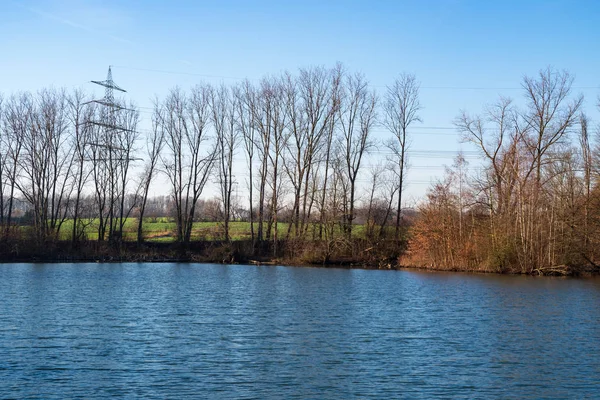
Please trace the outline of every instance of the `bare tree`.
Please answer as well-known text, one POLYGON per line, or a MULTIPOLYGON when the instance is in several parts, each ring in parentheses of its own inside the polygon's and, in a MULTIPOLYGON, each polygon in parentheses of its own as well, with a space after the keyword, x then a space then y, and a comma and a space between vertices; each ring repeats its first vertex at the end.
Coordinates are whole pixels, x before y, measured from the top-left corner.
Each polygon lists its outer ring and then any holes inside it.
POLYGON ((108 154, 110 150, 105 141, 106 137, 103 133, 103 128, 95 124, 96 120, 102 117, 101 113, 95 108, 93 117, 89 121, 87 134, 89 139, 87 151, 89 161, 91 165, 91 175, 93 186, 95 212, 97 217, 97 241, 105 241, 107 223, 109 220, 109 211, 110 207, 107 204, 111 202, 110 189, 110 182, 109 159, 108 154))
POLYGON ((418 114, 422 107, 419 101, 419 84, 416 80, 416 76, 409 74, 403 74, 393 82, 391 86, 388 86, 383 108, 384 114, 383 125, 394 135, 394 139, 388 142, 388 146, 394 155, 394 162, 397 168, 398 182, 398 197, 395 234, 396 239, 398 239, 401 220, 403 189, 407 164, 406 155, 407 147, 407 135, 409 127, 416 122, 420 122, 421 120, 418 114))
POLYGON ((18 180, 21 173, 21 165, 20 161, 23 150, 24 139, 30 128, 34 114, 34 108, 33 97, 28 93, 22 93, 20 94, 11 96, 5 105, 4 112, 4 130, 3 141, 5 154, 4 157, 4 164, 6 180, 9 186, 6 192, 8 197, 5 214, 6 215, 5 224, 4 237, 8 236, 12 221, 12 217, 18 180))
POLYGON ((327 205, 327 198, 329 190, 330 177, 336 174, 335 168, 333 166, 336 162, 337 153, 339 150, 336 146, 335 140, 336 138, 336 127, 338 119, 337 117, 330 120, 330 126, 326 135, 323 151, 324 155, 320 156, 317 167, 324 169, 320 173, 323 182, 319 190, 321 194, 319 205, 320 220, 319 223, 319 239, 323 239, 323 226, 327 223, 331 216, 331 209, 327 205))
POLYGON ((272 128, 271 121, 271 115, 275 106, 276 101, 270 80, 266 78, 262 80, 258 92, 257 100, 255 104, 254 121, 258 134, 258 139, 256 145, 260 163, 258 177, 258 224, 257 239, 260 244, 264 239, 264 233, 265 209, 267 198, 266 188, 269 176, 269 155, 271 151, 271 141, 272 137, 271 132, 272 128))
POLYGON ((219 184, 223 213, 224 232, 225 240, 230 241, 229 225, 231 217, 233 188, 234 183, 233 168, 233 158, 239 142, 239 134, 236 126, 236 122, 238 107, 236 103, 238 100, 230 91, 227 87, 222 85, 218 89, 210 91, 210 102, 212 113, 212 121, 216 135, 217 157, 219 184))
MULTIPOLYGON (((323 164, 321 192, 320 207, 319 239, 323 239, 322 228, 329 215, 338 215, 335 211, 332 213, 331 207, 326 207, 326 198, 330 190, 328 186, 330 175, 335 175, 335 168, 331 168, 332 164, 336 163, 337 151, 335 143, 338 123, 340 118, 340 109, 343 95, 344 85, 343 80, 346 74, 341 63, 338 63, 331 72, 331 93, 334 112, 333 118, 329 118, 324 145, 322 146, 324 155, 319 155, 317 167, 323 164)), ((335 189, 333 193, 337 193, 335 189)))
POLYGON ((560 142, 563 137, 573 125, 577 123, 578 112, 583 102, 583 96, 579 96, 571 101, 569 99, 574 78, 566 71, 556 71, 550 67, 540 71, 537 78, 525 77, 522 84, 525 92, 525 97, 528 103, 528 108, 522 116, 523 120, 521 132, 533 160, 531 172, 535 172, 535 180, 538 186, 540 185, 545 156, 552 146, 560 142))
MULTIPOLYGON (((141 176, 139 193, 141 197, 139 200, 139 216, 137 230, 137 242, 141 244, 144 240, 143 233, 143 220, 145 215, 149 192, 152 182, 156 174, 160 155, 164 146, 165 140, 165 132, 160 126, 161 116, 155 114, 161 112, 161 108, 155 108, 155 113, 152 117, 152 129, 146 140, 146 149, 147 159, 141 176)), ((157 99, 154 104, 159 104, 157 99)))
POLYGON ((70 196, 73 187, 70 183, 72 176, 70 172, 74 157, 74 153, 70 147, 66 145, 69 139, 66 97, 64 91, 43 90, 38 94, 33 116, 23 138, 23 152, 18 161, 21 165, 22 175, 21 179, 17 180, 17 186, 24 197, 31 205, 35 218, 35 229, 38 240, 44 240, 50 238, 56 239, 61 226, 66 218, 70 196))
POLYGON ((114 228, 111 229, 113 237, 122 240, 124 226, 132 210, 136 205, 136 201, 139 196, 135 193, 128 205, 126 200, 131 180, 131 166, 137 161, 141 161, 141 159, 135 158, 133 154, 136 149, 136 144, 139 138, 139 134, 137 127, 139 120, 139 113, 131 103, 128 108, 122 110, 118 115, 117 123, 120 129, 115 139, 117 147, 115 150, 115 169, 117 176, 117 185, 116 200, 118 209, 116 215, 114 228))
POLYGON ((294 196, 291 219, 288 228, 287 236, 289 236, 293 226, 297 237, 299 235, 300 209, 300 205, 302 190, 302 184, 306 171, 306 167, 303 162, 303 153, 306 148, 305 126, 306 122, 301 110, 298 85, 294 77, 287 72, 284 77, 284 90, 287 118, 289 122, 290 140, 288 143, 287 152, 283 160, 283 164, 286 172, 293 187, 294 196))
POLYGON ((524 77, 523 86, 527 103, 527 109, 522 115, 522 120, 519 132, 530 161, 521 179, 521 186, 526 185, 529 178, 533 176, 534 182, 531 195, 526 202, 521 200, 520 217, 522 222, 521 227, 521 232, 523 255, 522 264, 532 270, 550 262, 549 253, 543 248, 545 230, 539 222, 540 212, 547 210, 543 204, 542 191, 543 181, 542 176, 543 168, 551 158, 551 152, 555 145, 559 144, 572 127, 577 123, 577 116, 583 100, 582 95, 570 100, 571 89, 574 78, 566 71, 556 71, 549 67, 540 71, 537 78, 524 77))
POLYGON ((512 247, 512 241, 516 234, 514 222, 515 221, 516 197, 519 191, 519 173, 521 161, 518 151, 521 139, 517 129, 517 112, 508 98, 500 98, 498 102, 487 107, 484 116, 471 116, 463 111, 454 124, 463 136, 462 140, 472 143, 477 146, 487 164, 483 179, 477 180, 475 187, 480 203, 484 203, 489 212, 491 246, 494 253, 500 253, 512 247))
POLYGON ((167 153, 162 157, 163 167, 171 185, 173 199, 175 206, 175 217, 177 225, 177 239, 183 243, 189 243, 191 235, 196 207, 199 198, 210 175, 216 156, 216 146, 209 142, 208 131, 208 125, 210 121, 210 110, 209 105, 210 85, 202 85, 194 87, 188 97, 179 89, 174 89, 161 104, 156 107, 155 114, 159 119, 160 129, 164 130, 167 153))
POLYGON ((81 204, 84 188, 89 178, 91 172, 87 158, 87 147, 90 140, 89 136, 90 126, 89 122, 94 112, 92 104, 86 104, 86 97, 85 93, 79 90, 75 90, 67 97, 68 107, 68 118, 73 132, 71 140, 74 153, 73 168, 73 182, 75 194, 74 202, 72 208, 72 228, 71 239, 73 243, 77 242, 84 234, 84 226, 80 220, 81 204))
POLYGON ((249 81, 244 81, 241 85, 234 89, 237 98, 238 116, 238 129, 241 131, 249 176, 248 180, 249 200, 249 212, 251 236, 251 240, 254 248, 255 241, 253 199, 253 168, 256 134, 255 116, 256 110, 256 91, 249 81))
POLYGON ((270 237, 271 227, 273 225, 273 253, 277 256, 279 235, 278 218, 280 203, 281 191, 283 180, 280 176, 283 153, 286 146, 289 134, 286 128, 287 123, 286 114, 286 109, 283 85, 280 80, 273 79, 269 84, 270 88, 270 94, 273 98, 273 105, 269 117, 268 123, 271 136, 270 143, 271 144, 268 156, 270 162, 271 178, 269 182, 271 190, 271 208, 270 213, 271 217, 266 237, 270 237))
POLYGON ((345 165, 345 176, 349 183, 349 198, 347 208, 348 212, 345 216, 344 227, 349 240, 352 234, 352 225, 355 218, 355 207, 356 185, 363 157, 372 147, 373 143, 370 137, 375 122, 377 98, 376 93, 368 91, 368 84, 363 75, 357 74, 348 76, 345 80, 340 110, 340 119, 341 137, 340 144, 343 152, 345 165))
POLYGON ((330 128, 331 120, 335 118, 339 105, 336 100, 337 89, 336 84, 339 80, 340 68, 329 70, 322 68, 301 69, 299 77, 295 79, 288 73, 285 78, 285 92, 290 134, 290 139, 288 143, 288 155, 284 164, 287 173, 294 188, 293 223, 296 235, 304 234, 308 226, 307 221, 310 215, 310 208, 315 195, 313 188, 309 183, 314 176, 312 170, 318 161, 318 155, 322 148, 330 128))

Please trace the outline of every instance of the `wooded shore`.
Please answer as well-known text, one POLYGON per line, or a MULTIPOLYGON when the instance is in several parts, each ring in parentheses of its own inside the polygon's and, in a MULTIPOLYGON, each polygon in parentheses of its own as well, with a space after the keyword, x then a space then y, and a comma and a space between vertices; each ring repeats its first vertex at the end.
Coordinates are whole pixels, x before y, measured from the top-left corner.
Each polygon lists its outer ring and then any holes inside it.
POLYGON ((282 241, 278 242, 279 254, 273 255, 273 242, 267 242, 258 248, 249 241, 197 241, 184 245, 180 243, 149 242, 141 244, 130 242, 113 243, 92 241, 82 242, 75 245, 69 241, 57 241, 40 245, 27 241, 15 241, 0 243, 0 263, 129 262, 186 262, 232 264, 297 266, 368 269, 381 270, 415 269, 424 270, 454 272, 485 273, 583 277, 600 275, 600 267, 592 265, 562 265, 523 272, 515 267, 498 270, 484 266, 472 267, 449 267, 441 265, 414 265, 402 263, 403 257, 394 253, 392 243, 383 243, 376 249, 365 240, 355 240, 352 247, 357 250, 352 254, 336 251, 326 254, 323 243, 317 242, 299 244, 293 241, 282 241))
MULTIPOLYGON (((380 93, 370 88, 367 78, 336 65, 331 68, 309 67, 259 81, 218 86, 202 82, 187 91, 176 87, 153 104, 149 129, 139 130, 140 111, 133 105, 108 95, 100 101, 79 90, 53 89, 0 96, 0 243, 0 259, 12 260, 183 260, 230 263, 255 261, 299 265, 344 265, 383 268, 410 266, 428 269, 542 275, 576 275, 600 269, 600 131, 586 114, 583 96, 575 92, 573 74, 549 67, 523 79, 520 99, 499 98, 475 113, 460 109, 450 128, 471 150, 452 152, 430 148, 410 150, 407 146, 420 120, 419 82, 413 74, 401 74, 380 93), (455 160, 431 181, 426 196, 407 208, 408 160, 412 157, 442 157, 455 160), (155 185, 161 185, 158 196, 150 195, 155 185)), ((106 82, 113 82, 110 70, 106 82)))

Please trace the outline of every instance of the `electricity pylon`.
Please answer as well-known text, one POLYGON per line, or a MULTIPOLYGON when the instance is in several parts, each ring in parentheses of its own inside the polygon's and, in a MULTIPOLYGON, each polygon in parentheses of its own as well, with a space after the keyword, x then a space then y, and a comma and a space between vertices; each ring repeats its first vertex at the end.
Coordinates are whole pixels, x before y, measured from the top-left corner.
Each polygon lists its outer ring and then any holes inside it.
POLYGON ((92 155, 90 159, 93 163, 94 179, 103 181, 102 185, 106 193, 97 193, 97 196, 101 196, 107 203, 108 210, 105 219, 101 209, 100 216, 99 239, 102 240, 108 224, 108 239, 112 241, 121 239, 122 233, 117 227, 117 223, 121 222, 119 229, 122 225, 123 212, 124 180, 122 168, 124 162, 128 163, 136 159, 130 158, 129 151, 119 145, 119 135, 133 131, 118 124, 118 111, 129 111, 125 107, 115 102, 114 95, 115 91, 126 93, 124 89, 115 84, 113 80, 111 67, 109 66, 107 77, 105 81, 91 81, 92 83, 105 87, 105 94, 102 99, 89 101, 101 106, 100 121, 90 121, 91 125, 97 126, 103 133, 93 142, 88 142, 92 155), (116 214, 120 199, 121 211, 118 217, 116 214), (119 182, 122 177, 123 182, 119 182))

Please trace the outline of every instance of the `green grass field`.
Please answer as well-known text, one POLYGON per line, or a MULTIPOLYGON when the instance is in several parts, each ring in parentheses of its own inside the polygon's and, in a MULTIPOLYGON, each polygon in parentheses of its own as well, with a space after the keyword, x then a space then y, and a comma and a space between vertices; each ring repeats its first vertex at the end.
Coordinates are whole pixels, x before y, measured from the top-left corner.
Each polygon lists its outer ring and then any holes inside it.
MULTIPOLYGON (((165 217, 158 218, 145 218, 143 226, 143 232, 145 240, 159 242, 171 242, 176 240, 176 224, 165 217)), ((221 240, 225 237, 222 223, 218 222, 194 222, 192 233, 192 240, 221 240)), ((230 222, 230 235, 232 240, 246 240, 251 238, 250 222, 230 222)), ((137 238, 137 232, 138 218, 128 218, 125 223, 124 228, 124 239, 128 241, 135 241, 137 238)), ((97 240, 98 236, 98 220, 88 220, 84 222, 86 224, 85 233, 86 238, 90 240, 97 240)), ((73 220, 66 220, 63 224, 60 231, 59 238, 63 240, 70 239, 73 226, 73 220)), ((359 238, 364 236, 365 226, 356 224, 353 228, 353 237, 359 238)), ((279 237, 281 238, 287 235, 288 223, 279 223, 278 226, 279 237)), ((308 229, 307 235, 312 238, 314 229, 318 229, 318 225, 314 225, 308 229)), ((336 233, 341 234, 340 228, 336 228, 336 233)), ((256 234, 258 227, 256 222, 254 228, 256 234)), ((264 228, 266 231, 266 223, 264 228)))

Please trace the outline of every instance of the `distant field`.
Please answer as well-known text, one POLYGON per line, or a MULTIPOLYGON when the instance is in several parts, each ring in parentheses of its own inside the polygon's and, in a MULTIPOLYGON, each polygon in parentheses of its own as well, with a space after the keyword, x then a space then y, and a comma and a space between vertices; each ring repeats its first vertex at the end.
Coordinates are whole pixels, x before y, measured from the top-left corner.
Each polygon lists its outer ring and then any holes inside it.
MULTIPOLYGON (((145 219, 143 226, 144 239, 148 241, 165 242, 175 241, 176 235, 176 226, 175 222, 171 222, 165 217, 145 219)), ((218 240, 223 239, 224 235, 223 225, 219 222, 194 222, 192 233, 192 240, 218 240)), ((251 238, 250 222, 230 222, 230 235, 232 240, 243 240, 251 238)), ((137 239, 137 232, 138 218, 128 218, 124 226, 124 240, 133 241, 137 239)), ((98 236, 98 220, 89 221, 85 231, 86 238, 90 240, 97 240, 98 236)), ((70 239, 73 225, 73 220, 66 220, 61 228, 59 238, 65 240, 70 239)), ((364 233, 364 225, 355 225, 353 228, 353 237, 363 237, 364 233)), ((287 233, 289 223, 278 223, 278 228, 279 236, 282 237, 287 233)), ((309 228, 308 236, 313 236, 313 229, 318 229, 316 224, 309 228)), ((257 231, 257 224, 255 223, 255 234, 257 231)))

